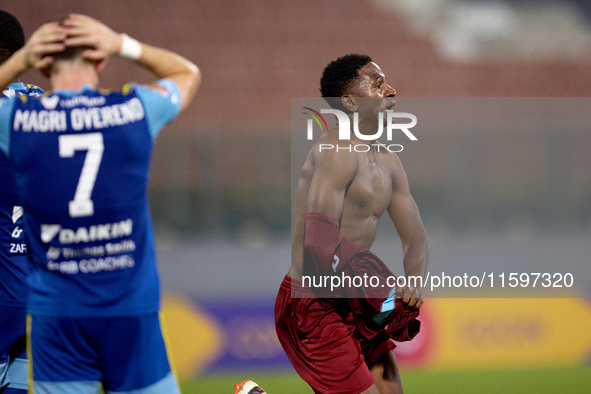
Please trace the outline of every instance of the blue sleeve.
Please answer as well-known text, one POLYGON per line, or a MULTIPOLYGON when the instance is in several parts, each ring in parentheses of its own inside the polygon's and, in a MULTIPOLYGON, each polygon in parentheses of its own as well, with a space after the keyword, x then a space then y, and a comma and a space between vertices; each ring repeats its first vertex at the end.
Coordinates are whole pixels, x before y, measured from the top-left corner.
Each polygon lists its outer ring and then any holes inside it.
POLYGON ((7 156, 9 156, 10 139, 11 117, 12 111, 14 104, 14 100, 7 98, 0 98, 0 148, 4 151, 7 156))
POLYGON ((158 80, 158 85, 164 88, 164 91, 160 90, 156 90, 144 85, 132 84, 144 106, 149 129, 152 138, 155 138, 159 131, 163 126, 176 118, 180 111, 181 102, 179 89, 176 83, 169 79, 158 80))

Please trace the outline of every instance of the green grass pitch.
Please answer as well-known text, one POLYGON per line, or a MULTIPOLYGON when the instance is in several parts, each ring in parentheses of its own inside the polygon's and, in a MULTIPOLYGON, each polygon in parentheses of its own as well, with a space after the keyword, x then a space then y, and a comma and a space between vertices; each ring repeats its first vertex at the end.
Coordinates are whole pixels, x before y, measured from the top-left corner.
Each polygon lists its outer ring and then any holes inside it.
MULTIPOLYGON (((527 394, 531 393, 554 394, 591 394, 591 367, 580 367, 562 367, 539 369, 519 369, 497 370, 467 371, 440 371, 432 372, 402 371, 403 386, 405 394, 422 393, 435 393, 440 394, 451 393, 508 394, 512 393, 527 394)), ((260 372, 211 375, 195 380, 181 381, 181 390, 183 394, 233 394, 233 384, 248 379, 254 380, 270 394, 313 394, 312 390, 294 373, 281 373, 273 374, 260 372)))

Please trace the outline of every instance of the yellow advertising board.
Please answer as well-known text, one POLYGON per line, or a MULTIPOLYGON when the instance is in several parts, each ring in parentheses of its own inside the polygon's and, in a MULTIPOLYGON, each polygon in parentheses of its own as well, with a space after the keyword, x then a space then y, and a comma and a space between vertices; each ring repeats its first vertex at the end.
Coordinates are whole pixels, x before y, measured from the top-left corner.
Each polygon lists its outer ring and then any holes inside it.
POLYGON ((432 321, 433 350, 426 364, 434 367, 449 368, 476 368, 581 364, 587 362, 591 354, 591 308, 588 300, 579 298, 535 299, 467 299, 432 299, 427 302, 432 321))
MULTIPOLYGON (((463 298, 443 299, 427 299, 421 311, 421 331, 413 341, 398 344, 396 352, 401 368, 441 369, 450 370, 513 368, 587 364, 591 356, 591 305, 587 299, 577 298, 536 299, 463 298)), ((163 321, 167 333, 169 348, 179 377, 189 377, 204 372, 254 368, 263 369, 292 368, 279 344, 274 329, 273 300, 265 300, 261 304, 231 302, 210 304, 167 295, 163 301, 163 321)))

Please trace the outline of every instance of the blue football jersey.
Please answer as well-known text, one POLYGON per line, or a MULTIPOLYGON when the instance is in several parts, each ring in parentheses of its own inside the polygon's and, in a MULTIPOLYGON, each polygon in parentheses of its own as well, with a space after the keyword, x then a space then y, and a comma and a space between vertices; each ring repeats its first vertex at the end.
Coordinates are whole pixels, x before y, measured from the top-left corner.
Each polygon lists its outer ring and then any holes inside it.
POLYGON ((161 80, 159 91, 135 84, 126 85, 121 92, 104 92, 85 87, 81 92, 57 91, 39 98, 20 97, 6 100, 0 104, 0 147, 7 152, 16 172, 16 179, 24 208, 25 230, 33 267, 28 280, 30 288, 28 310, 32 314, 62 316, 113 316, 154 312, 159 309, 159 281, 157 272, 153 234, 147 199, 148 172, 153 140, 161 127, 175 118, 180 110, 180 96, 177 85, 172 80, 161 80))
MULTIPOLYGON (((28 290, 26 282, 30 265, 27 255, 24 232, 23 213, 12 167, 4 152, 0 150, 0 306, 25 307, 28 290)), ((30 96, 39 96, 44 93, 42 89, 34 85, 26 85, 22 83, 12 83, 3 93, 3 97, 16 97, 21 95, 30 96)))

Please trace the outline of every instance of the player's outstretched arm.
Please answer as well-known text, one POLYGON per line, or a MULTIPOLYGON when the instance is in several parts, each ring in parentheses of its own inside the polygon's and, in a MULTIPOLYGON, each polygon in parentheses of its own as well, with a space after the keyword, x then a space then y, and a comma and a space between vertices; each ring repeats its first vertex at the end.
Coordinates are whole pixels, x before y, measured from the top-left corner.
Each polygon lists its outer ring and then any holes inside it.
MULTIPOLYGON (((173 80, 178 85, 181 97, 181 110, 185 109, 192 99, 201 81, 201 75, 197 66, 179 55, 164 49, 158 48, 139 42, 124 35, 115 32, 101 22, 87 16, 78 14, 72 14, 63 22, 68 36, 65 41, 66 46, 88 46, 92 48, 87 50, 82 54, 86 59, 99 61, 115 55, 119 55, 133 60, 151 72, 159 79, 167 78, 173 80)), ((154 83, 153 87, 158 88, 154 83)))
POLYGON ((20 74, 31 68, 43 69, 49 66, 53 63, 53 59, 49 54, 60 52, 64 50, 65 46, 63 41, 66 37, 65 29, 55 22, 51 22, 43 25, 35 31, 25 45, 16 52, 5 62, 0 67, 0 92, 6 89, 10 83, 14 81, 20 74))
MULTIPOLYGON (((393 191, 390 204, 388 208, 388 213, 396 228, 402 243, 404 258, 403 263, 406 276, 421 276, 423 279, 427 271, 429 257, 428 242, 426 233, 420 217, 418 208, 410 192, 409 188, 408 179, 400 161, 396 155, 393 155, 393 160, 391 164, 391 168, 393 191)), ((423 302, 420 288, 412 288, 409 287, 402 289, 402 294, 399 294, 403 302, 409 309, 414 310, 420 308, 423 302)))

